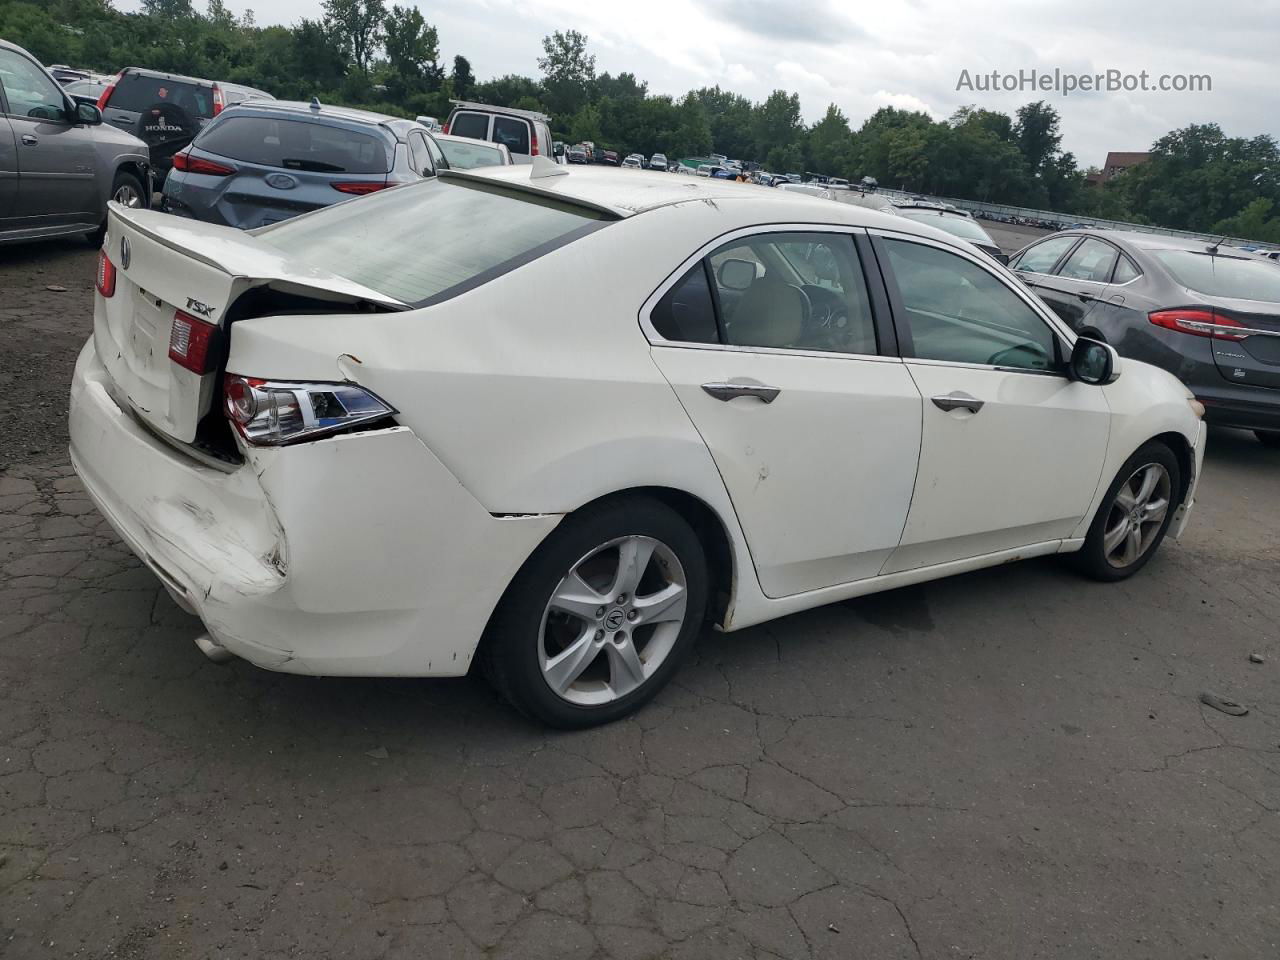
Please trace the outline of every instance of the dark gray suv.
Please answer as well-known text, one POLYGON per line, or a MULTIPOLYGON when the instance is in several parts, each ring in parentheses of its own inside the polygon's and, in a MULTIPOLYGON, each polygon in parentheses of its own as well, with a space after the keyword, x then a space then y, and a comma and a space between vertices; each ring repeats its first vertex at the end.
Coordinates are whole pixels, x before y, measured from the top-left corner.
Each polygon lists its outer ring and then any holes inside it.
POLYGON ((145 207, 150 203, 148 147, 136 137, 103 124, 101 114, 95 105, 74 101, 35 58, 16 45, 0 40, 0 243, 85 233, 100 240, 109 199, 133 207, 145 207))
POLYGON ((1010 260, 1009 267, 1079 334, 1111 343, 1122 355, 1161 367, 1181 379, 1205 406, 1207 422, 1253 430, 1266 445, 1280 448, 1280 265, 1210 243, 1136 233, 1075 230, 1054 234, 1023 249, 1010 260))

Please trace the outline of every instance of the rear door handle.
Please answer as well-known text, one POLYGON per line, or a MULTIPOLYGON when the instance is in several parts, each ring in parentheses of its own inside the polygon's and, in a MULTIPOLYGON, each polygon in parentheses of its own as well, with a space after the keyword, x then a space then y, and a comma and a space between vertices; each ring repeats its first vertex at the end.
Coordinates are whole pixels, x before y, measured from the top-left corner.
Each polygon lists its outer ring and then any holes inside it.
POLYGON ((716 382, 705 383, 700 386, 708 394, 716 399, 727 402, 740 397, 753 397, 767 404, 772 402, 781 393, 780 388, 763 384, 755 381, 742 380, 740 381, 716 382))
POLYGON ((983 408, 985 402, 963 392, 953 391, 951 394, 931 397, 932 403, 940 409, 948 412, 960 409, 965 409, 975 414, 983 408))
POLYGON ((1079 300, 1083 302, 1090 302, 1099 299, 1089 291, 1084 290, 1082 291, 1078 291, 1077 295, 1079 300))
POLYGON ((21 142, 25 145, 37 145, 39 141, 36 136, 29 134, 23 134, 21 137, 21 142))

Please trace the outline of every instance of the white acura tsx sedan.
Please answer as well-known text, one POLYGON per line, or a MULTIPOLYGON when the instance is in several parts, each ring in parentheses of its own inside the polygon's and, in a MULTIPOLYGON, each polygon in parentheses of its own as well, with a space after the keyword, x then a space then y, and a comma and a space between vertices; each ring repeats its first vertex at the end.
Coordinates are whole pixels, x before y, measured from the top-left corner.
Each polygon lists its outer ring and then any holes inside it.
POLYGON ((462 173, 384 191, 248 233, 113 204, 99 265, 93 335, 77 361, 70 416, 72 461, 97 506, 180 605, 204 621, 196 643, 215 660, 236 656, 268 669, 315 675, 457 676, 478 661, 504 696, 539 721, 567 727, 610 721, 636 709, 663 687, 705 623, 727 632, 821 604, 1034 556, 1074 552, 1086 573, 1111 581, 1136 573, 1187 520, 1204 453, 1203 410, 1176 378, 1075 335, 1007 271, 960 239, 898 217, 752 185, 552 165, 535 164, 462 173))

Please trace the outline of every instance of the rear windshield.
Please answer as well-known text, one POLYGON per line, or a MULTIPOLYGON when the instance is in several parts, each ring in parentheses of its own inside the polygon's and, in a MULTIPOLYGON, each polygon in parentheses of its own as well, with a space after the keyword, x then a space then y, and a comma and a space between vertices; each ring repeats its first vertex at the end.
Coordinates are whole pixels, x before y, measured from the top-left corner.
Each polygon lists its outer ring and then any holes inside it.
POLYGON ((440 179, 420 182, 343 203, 255 232, 255 236, 293 258, 344 277, 406 303, 421 306, 447 299, 507 272, 606 224, 611 218, 607 214, 489 184, 475 185, 440 179))
POLYGON ((383 138, 355 130, 312 121, 238 115, 228 111, 217 124, 212 124, 196 139, 195 146, 202 150, 244 162, 303 171, 366 174, 383 174, 390 170, 389 146, 383 138))
POLYGON ((503 165, 504 161, 499 147, 482 142, 468 143, 439 139, 437 142, 452 169, 469 169, 482 166, 503 165))
POLYGON ((1186 250, 1150 250, 1151 255, 1168 270, 1176 282, 1190 289, 1207 295, 1267 302, 1280 302, 1280 270, 1275 265, 1259 261, 1210 255, 1186 250))
POLYGON ((109 107, 128 111, 141 112, 161 103, 173 103, 193 116, 209 119, 213 116, 213 88, 200 86, 187 81, 175 81, 134 73, 127 73, 117 83, 109 101, 109 107))
POLYGON ((461 112, 454 115, 447 132, 453 135, 483 140, 488 139, 488 133, 489 115, 466 112, 461 112))
POLYGON ((512 154, 530 154, 530 139, 529 124, 522 119, 500 116, 495 116, 492 141, 506 145, 512 154))
POLYGON ((962 216, 953 215, 949 216, 930 211, 910 210, 898 210, 897 213, 910 220, 931 225, 958 237, 979 243, 992 244, 991 239, 984 229, 974 221, 962 216))

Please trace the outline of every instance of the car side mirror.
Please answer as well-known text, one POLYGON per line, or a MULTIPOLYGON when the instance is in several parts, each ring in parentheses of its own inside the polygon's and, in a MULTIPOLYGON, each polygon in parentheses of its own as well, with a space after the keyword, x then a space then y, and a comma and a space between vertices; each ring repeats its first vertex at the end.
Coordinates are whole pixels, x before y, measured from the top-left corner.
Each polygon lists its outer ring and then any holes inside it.
POLYGON ((74 111, 75 121, 80 124, 91 125, 100 125, 103 121, 101 112, 95 103, 77 99, 75 103, 74 111))
POLYGON ((734 290, 746 290, 756 278, 756 266, 754 262, 743 259, 726 259, 720 266, 717 272, 717 279, 721 287, 734 290))
POLYGON ((1119 376, 1119 355, 1113 347, 1100 341, 1082 337, 1076 340, 1071 356, 1069 366, 1070 378, 1078 382, 1094 385, 1105 385, 1115 382, 1119 376))

